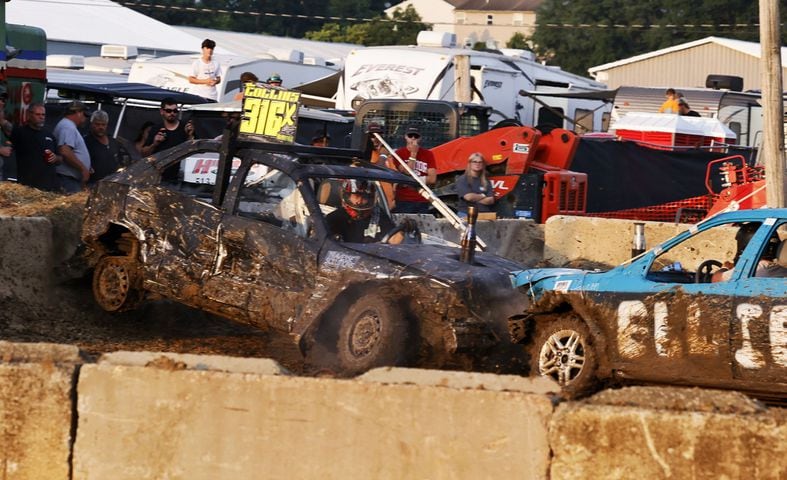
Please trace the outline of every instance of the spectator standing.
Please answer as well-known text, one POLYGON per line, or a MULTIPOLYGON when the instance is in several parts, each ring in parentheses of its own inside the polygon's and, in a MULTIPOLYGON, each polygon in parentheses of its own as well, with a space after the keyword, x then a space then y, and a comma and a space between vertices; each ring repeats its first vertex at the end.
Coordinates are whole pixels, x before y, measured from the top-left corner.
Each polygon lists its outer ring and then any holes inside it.
POLYGON ((311 145, 314 146, 325 147, 329 146, 330 139, 331 139, 330 135, 326 132, 320 129, 321 130, 317 130, 311 140, 311 145))
POLYGON ((665 92, 665 100, 659 109, 657 113, 671 113, 676 114, 679 112, 678 101, 678 95, 674 88, 668 88, 665 92))
MULTIPOLYGON (((436 182, 436 161, 432 152, 425 148, 420 148, 421 134, 417 127, 411 126, 406 130, 405 135, 406 146, 396 150, 396 154, 409 164, 408 165, 421 179, 427 186, 432 185, 436 182)), ((399 213, 428 213, 431 204, 416 189, 405 185, 399 185, 396 190, 396 206, 394 212, 399 213)), ((406 172, 402 166, 397 165, 397 169, 406 172)))
POLYGON ((250 72, 243 72, 240 77, 240 87, 239 92, 235 94, 234 100, 242 100, 244 95, 245 88, 247 83, 254 83, 258 82, 258 77, 254 73, 250 72))
POLYGON ((494 190, 486 175, 486 167, 485 160, 480 152, 476 152, 469 156, 465 173, 459 176, 456 181, 456 191, 458 198, 457 210, 460 217, 466 217, 468 206, 472 205, 476 206, 478 212, 492 212, 495 201, 494 190))
POLYGON ((130 157, 131 162, 137 161, 143 157, 142 150, 154 125, 153 121, 146 121, 145 120, 132 143, 119 137, 117 141, 121 141, 123 146, 124 146, 130 157))
POLYGON ((62 162, 56 165, 56 169, 60 178, 60 185, 64 192, 68 194, 76 193, 82 190, 88 181, 92 172, 91 159, 83 137, 78 128, 84 124, 89 115, 85 105, 78 101, 73 101, 66 108, 65 116, 55 126, 54 133, 57 143, 58 154, 62 157, 62 162))
MULTIPOLYGON (((162 119, 161 123, 153 125, 148 135, 145 145, 142 149, 142 156, 145 157, 166 149, 174 147, 182 143, 195 138, 193 122, 189 121, 182 125, 178 117, 179 113, 179 109, 175 100, 170 97, 166 97, 161 101, 160 112, 162 119)), ((176 163, 163 173, 164 180, 175 180, 177 177, 179 165, 176 163)))
POLYGON ((149 132, 142 151, 142 156, 148 156, 152 154, 178 145, 186 141, 194 139, 194 127, 191 121, 181 124, 179 117, 180 111, 176 102, 173 98, 167 97, 162 100, 160 106, 160 114, 163 122, 153 125, 149 132))
MULTIPOLYGON (((380 124, 373 122, 367 125, 365 132, 367 134, 368 142, 367 151, 369 152, 369 161, 373 164, 386 167, 396 171, 396 161, 390 153, 375 134, 382 135, 384 130, 380 124)), ((389 206, 392 210, 396 204, 395 195, 395 185, 388 182, 379 182, 382 188, 389 206)))
POLYGON ((56 153, 57 147, 54 134, 44 129, 46 114, 45 105, 37 102, 29 105, 27 113, 27 122, 13 129, 11 139, 13 143, 17 161, 17 181, 21 184, 42 190, 56 192, 61 192, 59 176, 56 170, 56 165, 62 161, 62 157, 56 153))
POLYGON ((124 149, 117 140, 107 135, 108 120, 109 120, 108 114, 102 110, 98 110, 91 115, 90 120, 89 133, 84 137, 87 148, 90 155, 93 172, 90 177, 89 183, 92 184, 116 171, 123 165, 128 163, 125 159, 127 156, 124 149))
POLYGON ((389 152, 388 152, 375 134, 382 135, 384 130, 380 124, 373 122, 367 125, 365 132, 367 134, 368 142, 367 151, 369 151, 369 161, 374 164, 382 166, 387 166, 392 169, 396 169, 393 159, 389 159, 389 152))
POLYGON ((212 58, 215 47, 215 41, 206 38, 201 45, 201 57, 193 62, 192 67, 192 73, 188 78, 190 83, 196 85, 194 93, 208 99, 216 101, 218 97, 218 90, 216 86, 221 80, 219 66, 212 58))
POLYGON ((701 115, 697 112, 691 109, 688 103, 683 97, 678 100, 678 105, 679 109, 678 114, 682 116, 700 117, 701 115))
POLYGON ((0 180, 4 179, 3 170, 7 158, 8 160, 13 154, 13 148, 11 144, 10 138, 13 128, 11 122, 6 119, 6 114, 5 109, 8 96, 6 91, 2 91, 0 94, 0 180))
POLYGON ((274 73, 270 75, 266 81, 267 84, 271 86, 277 87, 281 87, 283 82, 281 77, 278 73, 274 73))

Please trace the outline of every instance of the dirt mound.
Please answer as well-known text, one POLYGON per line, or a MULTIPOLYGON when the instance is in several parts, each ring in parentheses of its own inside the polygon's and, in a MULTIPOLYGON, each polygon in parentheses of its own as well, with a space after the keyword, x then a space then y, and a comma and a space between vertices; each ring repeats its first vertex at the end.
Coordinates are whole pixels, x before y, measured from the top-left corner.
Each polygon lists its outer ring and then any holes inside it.
POLYGON ((18 216, 31 217, 40 216, 50 218, 62 218, 68 220, 81 219, 87 199, 87 192, 83 192, 73 195, 67 196, 55 193, 42 191, 12 182, 0 182, 0 216, 18 216))
POLYGON ((19 217, 45 217, 51 222, 53 229, 54 247, 55 275, 58 280, 74 278, 83 275, 85 268, 79 254, 81 242, 80 233, 88 196, 87 192, 66 196, 66 195, 43 191, 12 182, 0 182, 0 216, 19 217))

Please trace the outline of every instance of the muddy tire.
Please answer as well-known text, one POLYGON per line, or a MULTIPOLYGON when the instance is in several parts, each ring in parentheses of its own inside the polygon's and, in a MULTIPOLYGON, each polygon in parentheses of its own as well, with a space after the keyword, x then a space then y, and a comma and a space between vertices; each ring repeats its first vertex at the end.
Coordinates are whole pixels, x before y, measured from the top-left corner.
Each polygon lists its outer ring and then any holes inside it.
POLYGON ((530 362, 532 374, 550 377, 559 384, 563 393, 570 399, 592 391, 598 382, 596 372, 598 363, 597 352, 587 325, 575 315, 571 314, 543 320, 536 325, 534 340, 530 348, 530 362))
POLYGON ((341 319, 337 345, 337 354, 340 373, 344 375, 355 375, 376 367, 404 365, 409 361, 409 353, 410 330, 409 323, 402 310, 394 301, 375 294, 362 296, 353 303, 341 319))
POLYGON ((140 274, 136 262, 128 256, 106 256, 101 259, 95 268, 92 283, 92 287, 95 300, 102 309, 111 312, 118 312, 132 309, 138 305, 142 298, 142 293, 140 289, 140 274))

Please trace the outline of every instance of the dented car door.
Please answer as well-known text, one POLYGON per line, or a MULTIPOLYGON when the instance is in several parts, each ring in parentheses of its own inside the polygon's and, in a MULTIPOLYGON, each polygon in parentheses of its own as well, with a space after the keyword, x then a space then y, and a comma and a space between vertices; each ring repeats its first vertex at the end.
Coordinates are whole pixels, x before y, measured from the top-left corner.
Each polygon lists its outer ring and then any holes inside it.
POLYGON ((208 275, 213 264, 218 227, 221 219, 221 211, 209 203, 211 188, 183 188, 180 184, 164 182, 160 185, 145 187, 132 187, 127 194, 125 208, 125 217, 141 234, 144 263, 150 267, 143 271, 147 288, 171 296, 191 302, 198 289, 197 285, 208 275))
POLYGON ((210 275, 203 287, 203 295, 208 299, 230 308, 242 309, 249 323, 287 331, 288 322, 298 316, 313 288, 317 273, 317 259, 319 248, 317 241, 309 235, 311 231, 309 213, 300 191, 294 181, 282 172, 270 168, 260 179, 257 175, 249 175, 249 168, 240 168, 239 175, 246 179, 233 182, 234 193, 229 197, 218 238, 217 255, 210 275))

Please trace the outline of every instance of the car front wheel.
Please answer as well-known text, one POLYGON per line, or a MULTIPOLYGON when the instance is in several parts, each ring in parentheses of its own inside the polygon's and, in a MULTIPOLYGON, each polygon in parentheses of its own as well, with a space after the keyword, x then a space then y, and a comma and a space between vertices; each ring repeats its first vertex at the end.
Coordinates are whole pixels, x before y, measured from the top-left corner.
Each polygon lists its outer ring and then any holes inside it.
POLYGON ((92 285, 95 300, 102 309, 111 312, 116 312, 133 309, 141 299, 142 295, 138 288, 139 278, 139 272, 135 261, 127 256, 108 256, 101 259, 94 270, 92 285))
POLYGON ((409 323, 400 306, 394 301, 376 294, 360 296, 347 311, 341 321, 337 346, 338 359, 342 373, 350 375, 360 373, 376 367, 403 365, 409 361, 408 348, 410 333, 409 323))
POLYGON ((556 381, 567 396, 574 397, 591 390, 596 383, 597 354, 587 325, 574 315, 567 315, 552 320, 543 319, 536 327, 535 340, 531 347, 531 369, 536 374, 549 377, 556 381))

